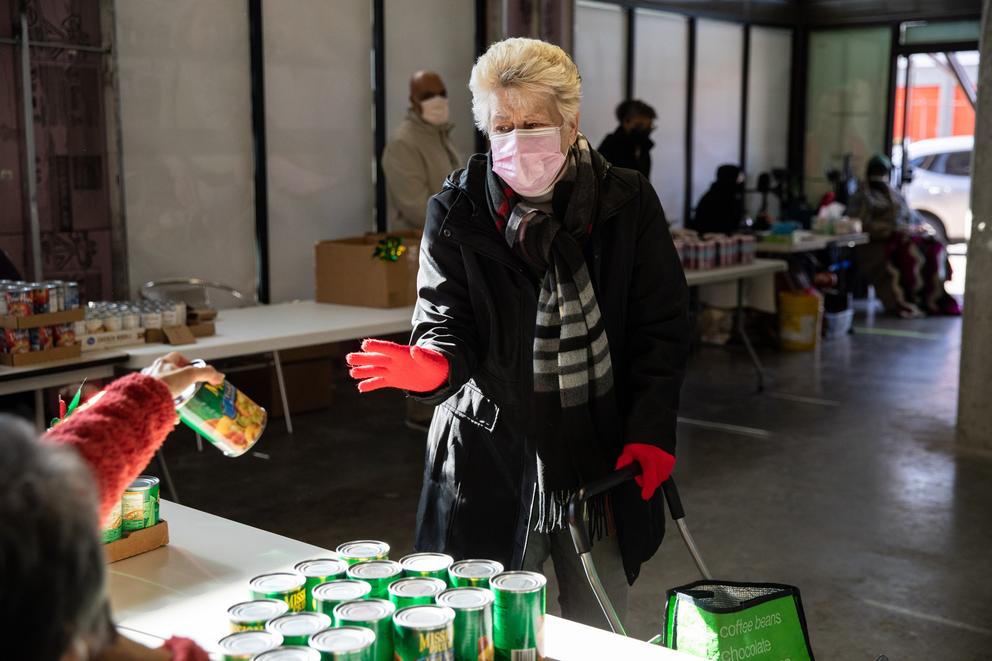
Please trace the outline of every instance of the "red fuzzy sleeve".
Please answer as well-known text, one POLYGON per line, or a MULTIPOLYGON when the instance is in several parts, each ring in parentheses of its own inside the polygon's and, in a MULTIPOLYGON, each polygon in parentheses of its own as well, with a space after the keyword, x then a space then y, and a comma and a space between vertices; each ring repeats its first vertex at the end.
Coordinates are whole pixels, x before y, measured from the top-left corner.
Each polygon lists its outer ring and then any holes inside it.
POLYGON ((172 637, 164 643, 163 647, 171 652, 173 661, 209 661, 209 657, 206 652, 190 639, 176 637, 172 637))
POLYGON ((84 408, 77 409, 67 420, 50 431, 45 437, 47 441, 73 446, 88 463, 98 484, 100 503, 100 521, 104 520, 121 497, 124 491, 150 462, 156 452, 176 425, 177 418, 172 397, 167 387, 157 379, 139 374, 133 374, 113 382, 84 408))

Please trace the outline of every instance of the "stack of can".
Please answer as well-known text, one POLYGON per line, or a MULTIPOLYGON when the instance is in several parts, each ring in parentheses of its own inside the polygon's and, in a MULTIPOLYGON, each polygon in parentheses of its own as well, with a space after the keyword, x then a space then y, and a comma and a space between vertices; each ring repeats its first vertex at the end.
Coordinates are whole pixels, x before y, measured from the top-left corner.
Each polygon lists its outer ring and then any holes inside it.
POLYGON ((743 264, 753 263, 756 250, 756 240, 754 236, 742 234, 727 235, 723 234, 706 234, 701 236, 695 231, 683 229, 673 229, 672 233, 674 245, 685 270, 697 271, 743 264))
POLYGON ((102 542, 107 543, 119 540, 128 534, 157 525, 160 521, 160 485, 158 477, 143 475, 137 478, 125 491, 121 499, 102 523, 102 542))
MULTIPOLYGON (((79 308, 79 285, 74 282, 59 281, 31 282, 0 280, 0 316, 23 317, 60 312, 79 308)), ((17 354, 48 350, 57 347, 75 346, 77 340, 74 324, 64 323, 26 329, 0 328, 0 353, 17 354)))
POLYGON ((118 332, 123 330, 158 329, 184 325, 186 321, 186 304, 180 301, 147 301, 137 302, 117 301, 113 302, 101 301, 87 304, 85 320, 76 324, 75 328, 78 334, 93 334, 105 332, 118 332))

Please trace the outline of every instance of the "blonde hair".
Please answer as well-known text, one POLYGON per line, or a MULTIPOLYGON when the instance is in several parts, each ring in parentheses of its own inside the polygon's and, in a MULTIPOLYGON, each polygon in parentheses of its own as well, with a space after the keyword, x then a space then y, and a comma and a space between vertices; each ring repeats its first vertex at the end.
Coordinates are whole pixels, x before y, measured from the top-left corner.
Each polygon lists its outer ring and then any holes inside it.
POLYGON ((547 96, 552 99, 566 124, 574 124, 578 114, 581 96, 581 78, 574 62, 560 47, 537 39, 521 38, 510 38, 493 44, 478 59, 472 70, 469 85, 473 98, 473 113, 476 125, 484 133, 489 134, 490 106, 491 96, 496 89, 503 88, 547 96))

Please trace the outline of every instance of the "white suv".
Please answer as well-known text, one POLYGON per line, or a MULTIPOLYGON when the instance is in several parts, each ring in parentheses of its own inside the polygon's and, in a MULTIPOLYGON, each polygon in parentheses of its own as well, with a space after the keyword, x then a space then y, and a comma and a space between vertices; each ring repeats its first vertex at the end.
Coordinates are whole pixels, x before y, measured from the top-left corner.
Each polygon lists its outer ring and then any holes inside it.
POLYGON ((910 144, 908 148, 908 161, 912 169, 912 180, 904 187, 903 192, 910 207, 917 211, 922 223, 931 226, 939 237, 952 242, 966 241, 970 235, 972 216, 970 205, 971 165, 974 138, 970 135, 923 140, 910 144))

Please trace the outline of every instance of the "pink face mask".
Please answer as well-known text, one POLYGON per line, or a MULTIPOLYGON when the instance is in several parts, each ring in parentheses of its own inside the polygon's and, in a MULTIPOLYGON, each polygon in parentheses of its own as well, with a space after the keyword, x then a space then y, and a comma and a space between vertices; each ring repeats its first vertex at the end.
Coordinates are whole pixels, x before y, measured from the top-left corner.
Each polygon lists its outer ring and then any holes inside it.
POLYGON ((566 158, 561 149, 561 126, 535 129, 517 129, 510 132, 490 135, 493 163, 493 171, 518 194, 525 197, 539 197, 550 191, 566 158))

